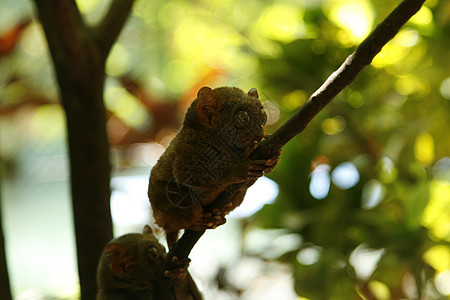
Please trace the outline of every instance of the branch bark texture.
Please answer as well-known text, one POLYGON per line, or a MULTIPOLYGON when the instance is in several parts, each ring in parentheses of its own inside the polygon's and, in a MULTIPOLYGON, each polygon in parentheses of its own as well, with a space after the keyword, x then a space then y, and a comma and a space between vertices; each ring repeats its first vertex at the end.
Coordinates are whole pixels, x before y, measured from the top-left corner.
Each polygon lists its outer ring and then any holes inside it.
POLYGON ((61 99, 66 115, 71 172, 71 191, 77 250, 78 266, 81 290, 81 299, 95 299, 96 289, 96 269, 103 247, 112 237, 112 223, 110 209, 110 176, 109 145, 106 130, 106 112, 103 99, 103 88, 105 76, 104 68, 107 56, 113 43, 119 34, 131 10, 133 0, 121 0, 113 1, 108 12, 102 21, 96 27, 90 28, 85 24, 74 0, 34 0, 45 32, 56 73, 61 99))

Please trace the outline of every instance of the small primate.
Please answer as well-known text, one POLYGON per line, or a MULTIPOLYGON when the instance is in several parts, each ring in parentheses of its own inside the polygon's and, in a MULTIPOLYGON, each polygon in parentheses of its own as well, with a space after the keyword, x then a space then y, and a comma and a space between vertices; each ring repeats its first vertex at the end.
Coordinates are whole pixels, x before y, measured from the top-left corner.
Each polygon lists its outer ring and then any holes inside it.
POLYGON ((179 230, 184 229, 200 230, 214 228, 224 223, 226 214, 241 204, 247 189, 265 172, 270 172, 278 162, 280 153, 267 160, 252 160, 249 156, 256 148, 264 136, 263 128, 267 120, 267 116, 259 99, 257 90, 253 88, 247 94, 238 88, 224 87, 213 89, 205 86, 199 90, 196 98, 187 110, 182 127, 151 171, 148 193, 156 223, 165 230, 168 244, 171 250, 177 239, 179 230), (235 183, 244 183, 228 204, 222 209, 207 210, 206 207, 235 183))
MULTIPOLYGON (((113 240, 106 245, 101 256, 97 270, 97 300, 150 300, 155 299, 154 294, 154 287, 159 276, 163 269, 166 257, 166 253, 164 248, 157 240, 149 226, 145 226, 142 234, 127 234, 119 237, 113 240)), ((165 276, 172 279, 170 293, 178 300, 199 300, 203 299, 187 269, 188 263, 184 263, 178 268, 172 271, 165 271, 165 276)))
POLYGON ((149 226, 145 226, 143 234, 127 234, 113 240, 107 244, 101 256, 97 271, 97 283, 98 287, 97 296, 97 300, 145 300, 153 299, 153 289, 154 281, 162 270, 164 263, 165 249, 158 242, 149 226))

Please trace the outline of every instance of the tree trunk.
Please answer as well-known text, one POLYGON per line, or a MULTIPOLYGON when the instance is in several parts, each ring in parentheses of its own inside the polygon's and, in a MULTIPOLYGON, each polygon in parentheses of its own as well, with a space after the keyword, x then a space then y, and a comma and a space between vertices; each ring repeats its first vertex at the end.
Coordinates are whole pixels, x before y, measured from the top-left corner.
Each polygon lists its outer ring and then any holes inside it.
MULTIPOLYGON (((0 299, 9 300, 13 299, 12 298, 10 287, 8 271, 6 259, 5 242, 3 233, 2 218, 1 199, 1 195, 0 197, 0 284, 0 299)), ((0 196, 1 194, 1 188, 0 190, 0 196)))
POLYGON ((43 26, 55 68, 61 99, 66 116, 71 173, 71 189, 81 293, 81 300, 95 299, 96 291, 96 269, 102 250, 113 236, 110 208, 110 175, 109 146, 106 130, 106 112, 103 99, 104 69, 106 58, 113 44, 130 12, 133 0, 117 0, 113 1, 108 12, 100 23, 95 27, 90 28, 85 25, 74 0, 35 0, 41 22, 43 26))

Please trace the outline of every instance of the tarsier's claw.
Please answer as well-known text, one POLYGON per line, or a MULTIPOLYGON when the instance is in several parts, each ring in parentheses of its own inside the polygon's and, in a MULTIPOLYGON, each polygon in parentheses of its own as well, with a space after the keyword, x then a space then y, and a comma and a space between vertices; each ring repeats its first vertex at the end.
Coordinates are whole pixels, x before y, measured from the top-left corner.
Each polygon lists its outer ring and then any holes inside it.
POLYGON ((266 173, 270 173, 279 162, 280 160, 280 156, 282 152, 281 148, 271 159, 267 160, 267 162, 264 171, 266 173))

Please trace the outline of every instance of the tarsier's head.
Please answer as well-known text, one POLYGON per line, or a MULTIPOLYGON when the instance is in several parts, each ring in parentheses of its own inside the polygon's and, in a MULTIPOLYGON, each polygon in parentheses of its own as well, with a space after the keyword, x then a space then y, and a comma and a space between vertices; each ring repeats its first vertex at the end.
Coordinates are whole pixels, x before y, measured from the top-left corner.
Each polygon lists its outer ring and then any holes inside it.
POLYGON ((145 226, 143 234, 126 234, 112 241, 106 245, 101 257, 97 272, 97 279, 99 288, 106 289, 126 289, 132 291, 146 290, 153 288, 153 280, 157 277, 163 266, 165 251, 164 247, 158 243, 158 242, 149 226, 145 226))
POLYGON ((267 121, 267 116, 259 99, 257 90, 253 88, 247 94, 238 88, 230 87, 225 87, 217 88, 213 90, 208 87, 204 87, 199 90, 196 100, 193 103, 186 117, 185 125, 189 118, 188 114, 197 114, 198 125, 208 129, 214 129, 223 141, 239 149, 244 149, 254 141, 260 141, 263 137, 263 127, 267 121))

